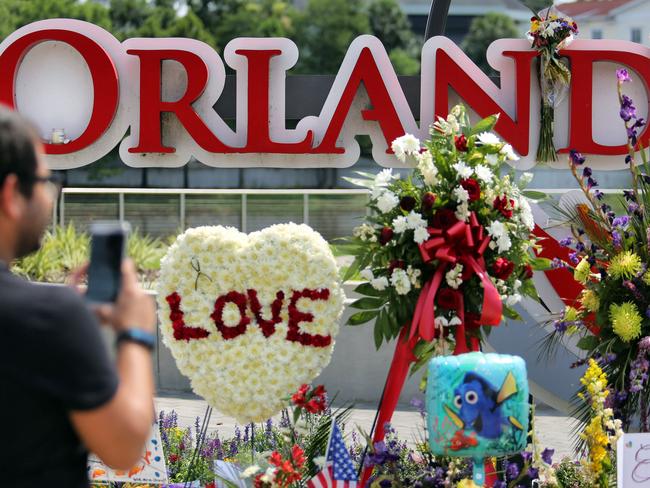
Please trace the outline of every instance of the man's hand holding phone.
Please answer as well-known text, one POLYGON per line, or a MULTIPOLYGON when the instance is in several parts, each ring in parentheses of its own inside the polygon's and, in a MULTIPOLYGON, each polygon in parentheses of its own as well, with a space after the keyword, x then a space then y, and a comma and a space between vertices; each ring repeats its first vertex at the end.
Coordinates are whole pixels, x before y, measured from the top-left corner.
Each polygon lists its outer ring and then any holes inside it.
POLYGON ((115 331, 119 333, 124 330, 138 328, 150 333, 155 330, 156 322, 156 314, 153 300, 138 286, 137 275, 133 262, 129 258, 122 261, 121 272, 121 284, 115 304, 108 303, 98 304, 95 309, 98 317, 103 323, 110 324, 115 331))

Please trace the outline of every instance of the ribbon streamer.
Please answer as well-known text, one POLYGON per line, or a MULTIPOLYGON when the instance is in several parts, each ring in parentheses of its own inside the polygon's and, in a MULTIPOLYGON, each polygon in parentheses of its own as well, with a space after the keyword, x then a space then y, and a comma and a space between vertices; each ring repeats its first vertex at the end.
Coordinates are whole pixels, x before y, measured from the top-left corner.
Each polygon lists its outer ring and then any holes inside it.
MULTIPOLYGON (((420 245, 420 252, 425 263, 438 259, 438 265, 433 278, 424 285, 417 302, 411 324, 403 327, 399 336, 386 381, 384 396, 379 408, 376 427, 373 436, 373 443, 381 441, 385 438, 385 424, 391 421, 411 364, 417 360, 413 352, 416 345, 420 339, 431 342, 435 337, 435 298, 449 265, 463 264, 462 279, 466 281, 476 274, 482 282, 484 293, 481 315, 471 314, 465 315, 463 295, 460 291, 456 306, 456 313, 461 322, 456 328, 454 355, 480 350, 479 338, 470 336, 470 349, 467 345, 466 331, 476 329, 483 325, 499 325, 502 315, 502 302, 499 294, 488 276, 483 255, 489 244, 490 238, 479 223, 474 211, 469 215, 469 223, 458 221, 446 230, 428 227, 429 239, 420 245)), ((496 479, 494 467, 490 461, 485 461, 486 486, 491 486, 496 479)), ((364 469, 360 487, 365 487, 372 472, 372 466, 364 469)))

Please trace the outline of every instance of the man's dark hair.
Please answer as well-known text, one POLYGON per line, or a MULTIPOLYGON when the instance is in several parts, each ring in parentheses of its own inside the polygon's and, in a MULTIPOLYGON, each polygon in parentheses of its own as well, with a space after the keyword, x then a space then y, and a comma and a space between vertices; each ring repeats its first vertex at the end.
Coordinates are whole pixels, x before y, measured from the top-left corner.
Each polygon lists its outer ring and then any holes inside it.
POLYGON ((27 197, 31 197, 32 190, 36 175, 37 161, 37 155, 35 145, 37 138, 36 132, 28 122, 16 112, 0 106, 0 185, 2 185, 8 175, 14 174, 18 177, 20 191, 27 197))

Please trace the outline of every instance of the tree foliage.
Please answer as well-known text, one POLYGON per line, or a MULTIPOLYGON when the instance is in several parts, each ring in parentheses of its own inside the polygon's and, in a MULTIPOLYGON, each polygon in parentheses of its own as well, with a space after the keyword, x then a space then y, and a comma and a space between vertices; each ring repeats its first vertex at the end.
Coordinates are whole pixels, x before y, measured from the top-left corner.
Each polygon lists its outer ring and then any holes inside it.
POLYGON ((516 38, 520 37, 520 33, 512 19, 506 15, 498 13, 490 13, 473 19, 468 34, 463 41, 461 47, 474 63, 483 70, 486 74, 495 75, 496 73, 487 63, 486 55, 487 49, 492 42, 498 39, 505 38, 516 38))
POLYGON ((411 75, 419 73, 419 52, 421 43, 412 32, 408 19, 401 9, 397 0, 309 0, 304 9, 297 9, 291 0, 184 0, 185 9, 179 10, 177 0, 109 0, 108 4, 89 0, 0 0, 0 39, 26 24, 42 19, 57 18, 73 18, 88 21, 110 31, 119 41, 132 37, 186 37, 201 40, 221 52, 228 42, 237 37, 288 37, 299 46, 300 58, 295 72, 325 74, 336 73, 352 40, 360 34, 373 34, 383 42, 398 73, 411 75))

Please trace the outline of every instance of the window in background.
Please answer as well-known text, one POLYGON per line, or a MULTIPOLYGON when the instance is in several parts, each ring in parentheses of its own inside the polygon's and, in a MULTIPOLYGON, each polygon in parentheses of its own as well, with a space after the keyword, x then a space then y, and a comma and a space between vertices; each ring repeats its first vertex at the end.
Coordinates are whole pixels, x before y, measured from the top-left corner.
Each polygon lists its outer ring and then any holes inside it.
POLYGON ((642 41, 642 29, 640 28, 632 28, 631 31, 631 41, 637 43, 641 43, 642 41))
POLYGON ((591 34, 591 38, 594 39, 601 39, 603 38, 603 34, 601 29, 592 29, 591 34))

